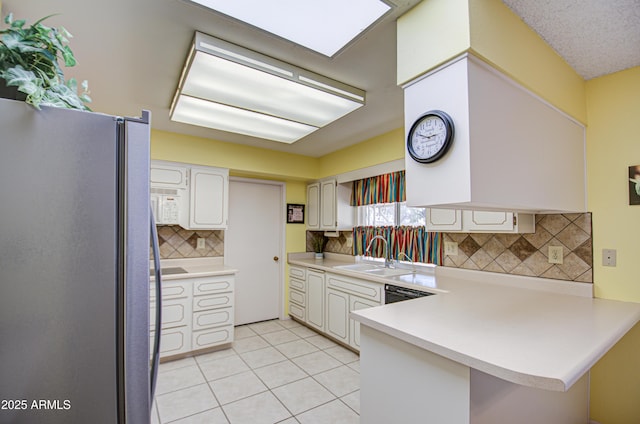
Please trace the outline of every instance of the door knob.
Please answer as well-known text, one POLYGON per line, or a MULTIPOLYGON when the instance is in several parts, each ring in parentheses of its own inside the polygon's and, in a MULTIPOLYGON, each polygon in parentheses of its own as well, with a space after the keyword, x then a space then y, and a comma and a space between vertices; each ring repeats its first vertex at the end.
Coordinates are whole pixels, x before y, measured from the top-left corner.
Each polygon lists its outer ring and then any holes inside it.
POLYGON ((278 256, 274 256, 273 259, 276 263, 277 262, 279 261, 279 257, 278 256))

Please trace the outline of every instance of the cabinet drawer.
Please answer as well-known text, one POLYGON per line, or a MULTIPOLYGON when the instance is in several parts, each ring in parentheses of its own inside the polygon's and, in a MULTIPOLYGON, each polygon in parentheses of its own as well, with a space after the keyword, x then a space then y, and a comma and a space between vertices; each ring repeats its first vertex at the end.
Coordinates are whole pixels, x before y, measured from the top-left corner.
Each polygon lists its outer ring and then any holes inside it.
POLYGON ((291 266, 289 270, 289 274, 290 278, 295 278, 303 280, 307 279, 306 278, 306 268, 292 267, 291 266))
POLYGON ((305 306, 305 298, 306 298, 305 294, 296 290, 290 289, 289 292, 289 300, 301 306, 305 306))
POLYGON ((213 294, 218 293, 229 292, 233 291, 233 283, 234 279, 232 275, 224 275, 226 276, 214 277, 209 277, 197 280, 193 284, 193 292, 194 296, 213 294))
POLYGON ((304 280, 300 280, 295 278, 291 278, 289 281, 289 285, 290 289, 294 289, 304 293, 306 292, 306 281, 304 280))
MULTIPOLYGON (((190 351, 190 343, 189 337, 190 333, 186 327, 172 329, 162 330, 160 346, 160 357, 169 356, 190 351)), ((153 343, 154 331, 150 333, 150 338, 151 346, 153 343)))
POLYGON ((233 306, 233 292, 220 294, 204 296, 197 296, 193 298, 193 310, 194 312, 225 307, 233 306))
POLYGON ((305 308, 294 303, 290 302, 289 307, 289 313, 290 315, 303 321, 306 321, 306 310, 305 308))
POLYGON ((234 335, 234 328, 232 324, 228 326, 219 328, 197 331, 193 332, 192 337, 192 349, 195 350, 232 342, 234 335))
MULTIPOLYGON (((175 281, 171 282, 162 283, 162 299, 170 299, 186 297, 191 295, 191 288, 192 284, 188 282, 175 281)), ((150 300, 155 300, 156 296, 156 292, 155 283, 152 283, 150 287, 150 300)))
POLYGON ((363 280, 329 274, 327 274, 327 286, 348 293, 372 300, 381 301, 382 295, 383 285, 363 280))
POLYGON ((230 308, 218 309, 214 310, 197 312, 193 314, 193 321, 192 326, 193 330, 197 330, 205 328, 218 327, 226 325, 233 324, 233 308, 229 307, 230 308))
MULTIPOLYGON (((162 309, 162 329, 174 328, 188 325, 191 314, 190 302, 189 299, 170 299, 168 300, 163 300, 162 309)), ((153 326, 155 321, 155 305, 150 305, 150 319, 151 329, 154 330, 153 326)))

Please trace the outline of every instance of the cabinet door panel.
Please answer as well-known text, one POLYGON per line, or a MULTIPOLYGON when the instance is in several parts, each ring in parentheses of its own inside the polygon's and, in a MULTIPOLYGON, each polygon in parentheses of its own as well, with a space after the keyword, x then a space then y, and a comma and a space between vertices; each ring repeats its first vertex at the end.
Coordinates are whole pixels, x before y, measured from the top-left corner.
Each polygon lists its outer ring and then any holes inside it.
POLYGON ((202 330, 193 332, 192 337, 192 349, 195 350, 232 342, 233 341, 234 329, 233 325, 212 329, 202 330))
POLYGON ((320 187, 319 183, 314 183, 307 186, 307 228, 310 229, 316 229, 316 230, 320 228, 320 187))
POLYGON ((295 303, 301 306, 305 306, 305 294, 296 290, 290 289, 289 293, 289 297, 290 301, 295 303))
POLYGON ((196 169, 192 169, 191 181, 190 214, 190 228, 221 228, 226 225, 223 199, 226 194, 227 188, 225 175, 217 173, 196 169))
POLYGON ((181 353, 188 352, 190 349, 190 341, 189 339, 190 331, 184 327, 163 330, 160 345, 160 357, 164 357, 181 353))
POLYGON ((197 312, 193 314, 193 330, 199 330, 204 328, 217 327, 234 323, 233 322, 233 308, 226 308, 222 309, 218 309, 214 310, 197 312))
POLYGON ((307 292, 306 291, 306 283, 304 280, 300 280, 296 278, 291 278, 289 281, 289 285, 290 289, 294 289, 303 293, 307 292))
POLYGON ((472 231, 511 231, 514 227, 513 212, 491 211, 463 211, 463 217, 465 230, 472 231))
POLYGON ((324 307, 325 285, 325 273, 309 270, 307 274, 307 305, 306 309, 307 315, 307 323, 320 330, 324 330, 324 307))
MULTIPOLYGON (((350 298, 349 312, 354 311, 371 307, 379 306, 381 303, 352 296, 350 298)), ((350 338, 349 342, 351 346, 359 350, 360 348, 360 323, 352 319, 349 319, 350 331, 350 338)))
POLYGON ((215 309, 224 307, 228 307, 233 305, 233 293, 227 293, 223 294, 204 296, 195 296, 193 300, 193 311, 196 312, 204 310, 215 309))
POLYGON ((193 291, 195 296, 207 294, 221 293, 226 292, 231 292, 233 289, 233 276, 224 276, 220 277, 209 277, 200 281, 194 283, 193 291))
POLYGON ((450 209, 440 209, 428 208, 426 211, 426 226, 427 230, 439 231, 443 231, 450 230, 448 231, 462 230, 462 215, 460 210, 450 209))
POLYGON ((337 225, 336 210, 336 180, 330 180, 321 182, 321 195, 320 208, 321 212, 320 217, 320 229, 325 230, 335 230, 337 225))
MULTIPOLYGON (((163 300, 162 309, 162 329, 174 328, 189 325, 191 311, 188 298, 183 299, 171 299, 163 300)), ((156 330, 153 328, 155 316, 155 304, 150 305, 151 329, 156 330)))
POLYGON ((294 317, 300 319, 298 320, 306 321, 306 310, 305 308, 298 305, 290 302, 289 305, 289 314, 294 317))
POLYGON ((187 187, 186 178, 186 168, 184 167, 173 166, 152 162, 150 169, 150 183, 152 187, 161 187, 168 188, 183 189, 187 187))
POLYGON ((349 307, 349 295, 332 289, 328 287, 326 300, 327 304, 327 317, 326 330, 328 334, 338 339, 348 343, 349 339, 349 321, 348 317, 349 307))

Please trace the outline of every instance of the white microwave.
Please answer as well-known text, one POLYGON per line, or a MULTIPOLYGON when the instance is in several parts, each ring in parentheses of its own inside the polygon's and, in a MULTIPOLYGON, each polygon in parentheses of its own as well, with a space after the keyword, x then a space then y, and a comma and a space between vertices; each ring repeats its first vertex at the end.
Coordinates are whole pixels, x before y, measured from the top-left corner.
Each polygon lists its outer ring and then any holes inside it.
POLYGON ((155 221, 157 225, 176 225, 180 223, 181 205, 181 201, 180 190, 175 189, 151 188, 151 207, 154 214, 155 221))

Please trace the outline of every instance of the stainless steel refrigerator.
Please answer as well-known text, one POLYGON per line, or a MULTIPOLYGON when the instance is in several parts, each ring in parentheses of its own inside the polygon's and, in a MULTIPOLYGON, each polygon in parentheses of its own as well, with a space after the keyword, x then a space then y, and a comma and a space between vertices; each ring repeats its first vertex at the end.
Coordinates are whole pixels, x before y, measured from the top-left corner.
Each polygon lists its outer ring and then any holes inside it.
POLYGON ((147 424, 150 418, 149 263, 150 230, 149 219, 149 112, 143 112, 142 118, 122 118, 94 113, 45 107, 39 111, 22 102, 0 98, 0 423, 50 423, 83 424, 112 423, 147 424))

